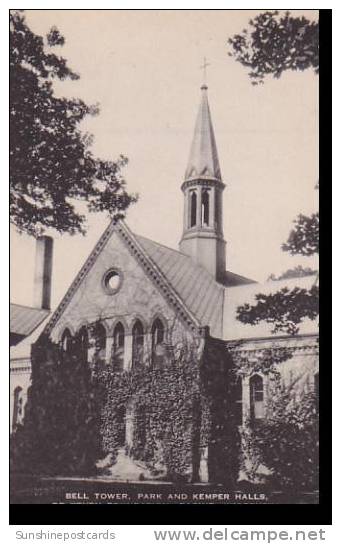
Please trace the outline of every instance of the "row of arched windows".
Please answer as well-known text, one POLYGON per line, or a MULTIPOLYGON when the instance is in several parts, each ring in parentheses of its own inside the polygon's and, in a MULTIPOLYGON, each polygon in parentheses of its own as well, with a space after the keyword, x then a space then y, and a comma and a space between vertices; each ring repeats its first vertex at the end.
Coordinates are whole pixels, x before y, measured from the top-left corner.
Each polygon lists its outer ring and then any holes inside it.
MULTIPOLYGON (((89 342, 89 337, 87 328, 84 325, 73 338, 69 330, 65 328, 61 341, 61 345, 64 352, 68 352, 72 349, 85 360, 88 360, 89 342)), ((117 371, 123 371, 126 347, 126 335, 124 325, 119 321, 115 326, 113 333, 113 341, 110 362, 117 371)), ((131 336, 132 344, 132 366, 135 367, 143 362, 145 339, 146 332, 141 321, 138 318, 134 323, 131 336)), ((164 354, 163 344, 165 339, 165 328, 161 319, 156 318, 153 323, 151 328, 152 358, 152 363, 157 363, 162 362, 164 354)), ((99 323, 94 326, 92 334, 92 340, 94 344, 94 348, 93 357, 95 362, 105 362, 106 358, 107 335, 105 327, 99 323)))

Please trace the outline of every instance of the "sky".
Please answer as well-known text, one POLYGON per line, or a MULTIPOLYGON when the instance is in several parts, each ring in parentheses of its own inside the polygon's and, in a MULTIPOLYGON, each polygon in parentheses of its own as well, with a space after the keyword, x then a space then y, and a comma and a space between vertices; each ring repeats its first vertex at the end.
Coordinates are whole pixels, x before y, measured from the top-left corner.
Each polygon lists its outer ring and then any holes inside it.
MULTIPOLYGON (((309 214, 317 210, 318 194, 314 187, 318 179, 318 77, 311 71, 286 73, 279 79, 268 78, 263 86, 252 86, 246 69, 228 55, 227 39, 241 31, 258 12, 246 10, 27 10, 26 15, 28 24, 36 34, 45 35, 54 24, 65 37, 66 44, 55 51, 66 57, 69 66, 81 76, 79 81, 57 82, 55 94, 81 98, 90 104, 100 103, 100 114, 84 122, 83 129, 94 135, 93 152, 99 157, 115 160, 121 153, 130 159, 123 172, 129 191, 140 193, 139 201, 128 209, 126 221, 134 232, 176 249, 182 235, 183 195, 180 188, 183 181, 200 97, 203 57, 211 64, 207 69, 208 95, 223 179, 226 185, 223 201, 225 238, 227 242, 227 269, 261 282, 272 273, 278 274, 299 264, 316 268, 316 258, 293 257, 281 250, 281 244, 286 241, 295 217, 300 213, 309 214)), ((52 307, 58 303, 107 225, 109 220, 105 214, 89 214, 87 236, 50 233, 54 238, 52 307)), ((11 231, 11 301, 32 306, 35 248, 35 239, 11 231)), ((317 11, 292 10, 292 14, 317 19, 317 11)))

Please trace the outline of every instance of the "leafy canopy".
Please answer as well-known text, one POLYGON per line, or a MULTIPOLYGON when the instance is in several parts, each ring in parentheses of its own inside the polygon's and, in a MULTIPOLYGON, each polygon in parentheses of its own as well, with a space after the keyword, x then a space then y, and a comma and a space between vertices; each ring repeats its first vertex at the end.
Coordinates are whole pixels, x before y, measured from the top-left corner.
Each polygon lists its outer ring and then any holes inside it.
POLYGON ((80 77, 68 67, 65 59, 50 50, 64 45, 64 38, 54 26, 45 40, 31 31, 22 12, 15 10, 10 13, 10 207, 11 221, 19 231, 38 236, 47 228, 53 228, 62 233, 85 233, 85 216, 77 208, 77 201, 86 203, 87 211, 107 211, 112 218, 121 218, 129 205, 136 200, 136 196, 128 194, 121 170, 128 160, 121 155, 115 162, 95 158, 91 151, 92 136, 80 132, 80 123, 88 115, 98 115, 98 107, 85 104, 81 99, 59 97, 54 94, 53 84, 55 80, 76 80, 80 77))
POLYGON ((230 48, 228 54, 250 70, 249 75, 254 86, 262 82, 267 75, 272 75, 276 78, 280 77, 285 70, 304 70, 311 67, 318 74, 319 60, 319 22, 310 21, 304 17, 294 17, 287 11, 284 16, 277 11, 266 11, 249 21, 249 27, 228 40, 230 48))

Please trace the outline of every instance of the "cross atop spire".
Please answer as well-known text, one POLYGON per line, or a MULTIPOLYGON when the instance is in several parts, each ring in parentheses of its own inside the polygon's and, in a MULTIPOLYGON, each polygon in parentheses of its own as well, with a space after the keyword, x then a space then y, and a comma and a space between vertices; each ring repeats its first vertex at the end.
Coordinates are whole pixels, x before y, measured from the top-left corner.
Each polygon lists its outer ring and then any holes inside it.
POLYGON ((203 83, 201 87, 201 89, 206 88, 207 90, 207 72, 206 68, 211 65, 208 63, 206 57, 204 57, 204 61, 203 65, 199 66, 201 67, 199 68, 203 70, 203 83))

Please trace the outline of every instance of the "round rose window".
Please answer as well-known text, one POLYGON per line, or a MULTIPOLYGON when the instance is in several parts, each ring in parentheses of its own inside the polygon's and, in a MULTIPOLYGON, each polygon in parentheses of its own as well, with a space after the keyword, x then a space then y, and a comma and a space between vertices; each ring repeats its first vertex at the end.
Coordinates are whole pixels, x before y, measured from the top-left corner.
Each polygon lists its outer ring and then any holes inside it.
POLYGON ((108 294, 113 294, 117 292, 120 288, 122 281, 122 274, 118 271, 115 269, 111 269, 105 273, 102 283, 105 290, 108 294))

